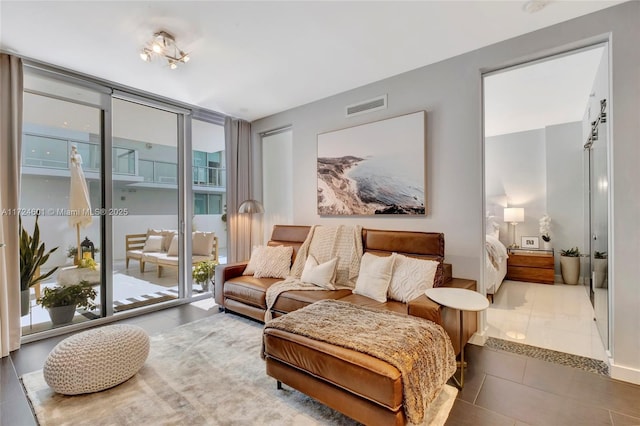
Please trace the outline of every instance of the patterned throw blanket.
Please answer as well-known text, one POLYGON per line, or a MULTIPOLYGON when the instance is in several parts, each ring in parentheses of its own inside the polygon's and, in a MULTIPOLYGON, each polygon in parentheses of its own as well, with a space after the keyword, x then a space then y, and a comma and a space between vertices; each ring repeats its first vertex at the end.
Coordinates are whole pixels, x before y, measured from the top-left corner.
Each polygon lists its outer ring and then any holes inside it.
POLYGON ((405 414, 411 423, 418 424, 423 421, 426 407, 438 394, 443 386, 456 370, 455 354, 449 337, 442 327, 430 321, 415 317, 358 306, 350 303, 332 300, 323 300, 265 323, 265 330, 271 328, 281 330, 364 353, 380 359, 394 366, 401 372, 403 388, 405 414))
POLYGON ((337 256, 335 288, 354 288, 357 277, 359 273, 360 261, 363 252, 361 235, 362 231, 362 226, 349 226, 341 225, 337 226, 312 226, 305 240, 298 251, 295 261, 291 268, 290 276, 283 281, 276 282, 266 290, 266 302, 265 323, 272 318, 271 310, 278 296, 283 292, 293 290, 326 290, 325 288, 302 282, 300 278, 302 274, 307 257, 312 254, 320 264, 328 261, 337 256))

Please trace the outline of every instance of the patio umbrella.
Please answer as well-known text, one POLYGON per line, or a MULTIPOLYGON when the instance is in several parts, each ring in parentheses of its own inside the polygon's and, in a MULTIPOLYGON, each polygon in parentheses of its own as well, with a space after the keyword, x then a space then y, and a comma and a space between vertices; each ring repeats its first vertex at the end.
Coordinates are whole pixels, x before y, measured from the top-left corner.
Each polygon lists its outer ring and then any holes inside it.
POLYGON ((91 209, 88 189, 82 166, 82 157, 78 152, 76 146, 72 146, 70 161, 70 189, 69 204, 70 208, 69 217, 69 224, 76 227, 77 235, 77 252, 76 257, 79 261, 81 257, 80 238, 80 227, 86 227, 92 223, 91 209))

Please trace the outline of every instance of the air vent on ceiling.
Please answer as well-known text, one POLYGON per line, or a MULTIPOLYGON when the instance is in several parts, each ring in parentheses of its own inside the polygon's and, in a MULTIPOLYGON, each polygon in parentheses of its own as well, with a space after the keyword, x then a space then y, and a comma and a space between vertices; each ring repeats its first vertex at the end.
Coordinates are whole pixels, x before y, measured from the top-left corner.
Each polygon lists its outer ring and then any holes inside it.
POLYGON ((355 104, 350 105, 346 107, 346 117, 350 117, 383 109, 387 109, 387 94, 365 101, 355 104))

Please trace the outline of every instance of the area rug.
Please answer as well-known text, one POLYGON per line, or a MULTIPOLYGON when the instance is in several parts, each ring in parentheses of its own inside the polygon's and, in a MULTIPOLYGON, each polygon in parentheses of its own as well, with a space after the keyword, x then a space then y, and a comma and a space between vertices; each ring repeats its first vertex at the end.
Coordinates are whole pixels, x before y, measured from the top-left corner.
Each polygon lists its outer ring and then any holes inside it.
POLYGON ((572 367, 599 374, 609 376, 609 366, 603 361, 586 357, 557 351, 533 346, 496 338, 489 337, 484 346, 490 348, 518 354, 562 365, 572 367))
MULTIPOLYGON (((266 375, 264 362, 260 359, 262 324, 233 315, 220 313, 204 319, 151 336, 151 351, 145 366, 130 380, 114 388, 98 393, 76 396, 65 396, 54 393, 46 384, 41 370, 21 376, 23 383, 40 425, 184 425, 357 425, 354 421, 285 385, 283 390, 276 390, 276 381, 266 375)), ((447 385, 429 408, 427 425, 443 426, 457 394, 457 389, 447 385)))

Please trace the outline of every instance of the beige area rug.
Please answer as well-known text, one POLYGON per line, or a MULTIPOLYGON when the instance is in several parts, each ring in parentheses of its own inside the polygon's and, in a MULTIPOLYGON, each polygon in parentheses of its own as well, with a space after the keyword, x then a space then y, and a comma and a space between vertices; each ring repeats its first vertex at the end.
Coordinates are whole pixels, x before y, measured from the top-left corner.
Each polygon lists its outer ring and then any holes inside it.
MULTIPOLYGON (((145 365, 136 376, 123 384, 102 392, 77 396, 65 396, 54 393, 46 384, 41 370, 22 376, 22 380, 38 420, 42 425, 217 425, 356 425, 354 421, 297 391, 285 386, 280 392, 276 388, 276 381, 266 375, 264 363, 260 357, 262 330, 261 324, 230 314, 220 314, 190 323, 151 337, 151 352, 145 365)), ((444 425, 458 391, 447 385, 430 407, 428 424, 435 426, 444 425)))

